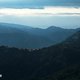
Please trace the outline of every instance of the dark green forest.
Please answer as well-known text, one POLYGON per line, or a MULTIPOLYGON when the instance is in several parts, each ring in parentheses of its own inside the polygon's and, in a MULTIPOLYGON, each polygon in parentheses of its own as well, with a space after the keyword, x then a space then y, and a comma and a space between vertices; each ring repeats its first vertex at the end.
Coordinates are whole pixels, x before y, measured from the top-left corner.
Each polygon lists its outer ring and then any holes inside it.
POLYGON ((4 76, 0 79, 3 80, 80 80, 80 31, 79 31, 61 43, 53 46, 40 49, 37 50, 21 49, 16 48, 12 47, 12 48, 5 46, 1 46, 0 49, 0 74, 1 74, 4 76))

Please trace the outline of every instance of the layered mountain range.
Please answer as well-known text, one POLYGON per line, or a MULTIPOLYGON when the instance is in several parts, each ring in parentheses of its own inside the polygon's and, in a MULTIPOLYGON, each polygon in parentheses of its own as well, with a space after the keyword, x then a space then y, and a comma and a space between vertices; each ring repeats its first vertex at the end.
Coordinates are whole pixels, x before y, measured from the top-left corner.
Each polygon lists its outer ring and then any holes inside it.
POLYGON ((38 28, 34 28, 27 26, 15 24, 1 23, 0 24, 0 45, 3 45, 11 47, 22 48, 27 48, 34 49, 46 47, 59 43, 63 41, 67 38, 73 34, 80 29, 66 29, 54 26, 52 26, 48 28, 44 29, 38 28))
POLYGON ((30 51, 27 49, 10 48, 9 47, 1 46, 0 49, 0 72, 3 76, 2 80, 79 80, 80 78, 80 31, 78 31, 72 35, 64 41, 58 44, 54 45, 50 47, 44 48, 38 50, 34 50, 30 51))

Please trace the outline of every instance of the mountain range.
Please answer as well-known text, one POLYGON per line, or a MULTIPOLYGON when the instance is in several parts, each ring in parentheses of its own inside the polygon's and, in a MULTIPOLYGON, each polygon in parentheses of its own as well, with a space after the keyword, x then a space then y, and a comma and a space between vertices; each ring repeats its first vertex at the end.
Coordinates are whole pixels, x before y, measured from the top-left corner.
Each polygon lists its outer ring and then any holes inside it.
POLYGON ((48 47, 37 50, 34 50, 30 51, 27 49, 10 48, 9 47, 1 46, 0 49, 0 73, 4 75, 3 76, 2 80, 79 80, 80 78, 80 31, 78 31, 72 35, 62 42, 58 44, 48 47))
POLYGON ((54 26, 51 26, 45 29, 38 28, 34 28, 27 26, 15 24, 4 23, 0 23, 0 45, 3 45, 11 47, 22 48, 27 48, 34 49, 46 47, 53 45, 54 45, 63 41, 68 37, 75 33, 75 32, 79 30, 80 29, 66 29, 54 26))

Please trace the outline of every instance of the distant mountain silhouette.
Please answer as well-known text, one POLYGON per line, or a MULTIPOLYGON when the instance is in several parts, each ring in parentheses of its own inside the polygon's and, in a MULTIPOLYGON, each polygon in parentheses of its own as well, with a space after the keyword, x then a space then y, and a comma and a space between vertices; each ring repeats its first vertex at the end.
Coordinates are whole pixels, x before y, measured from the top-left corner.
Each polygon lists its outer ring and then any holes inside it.
POLYGON ((27 26, 15 24, 4 23, 0 23, 0 45, 10 46, 10 47, 25 48, 41 48, 50 46, 58 43, 63 41, 68 37, 77 31, 79 29, 65 29, 53 26, 50 27, 46 29, 34 28, 27 26))
POLYGON ((51 26, 46 29, 51 30, 59 30, 64 29, 59 27, 53 26, 51 26))
POLYGON ((0 73, 4 75, 3 76, 2 80, 79 80, 80 78, 80 31, 77 32, 70 37, 68 38, 64 41, 56 45, 49 47, 37 50, 20 49, 16 48, 10 48, 3 46, 0 47, 0 73))

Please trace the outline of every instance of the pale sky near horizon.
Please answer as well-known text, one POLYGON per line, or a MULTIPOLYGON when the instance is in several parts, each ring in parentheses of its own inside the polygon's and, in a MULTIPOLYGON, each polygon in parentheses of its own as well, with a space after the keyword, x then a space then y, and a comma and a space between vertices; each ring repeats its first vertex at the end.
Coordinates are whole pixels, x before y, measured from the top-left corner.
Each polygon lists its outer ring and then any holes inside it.
POLYGON ((0 22, 12 23, 25 25, 34 27, 38 27, 45 28, 53 25, 54 26, 62 27, 67 28, 75 28, 80 27, 80 0, 0 0, 0 22))

